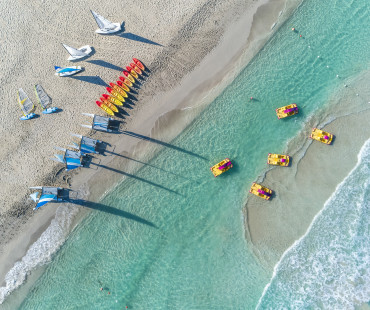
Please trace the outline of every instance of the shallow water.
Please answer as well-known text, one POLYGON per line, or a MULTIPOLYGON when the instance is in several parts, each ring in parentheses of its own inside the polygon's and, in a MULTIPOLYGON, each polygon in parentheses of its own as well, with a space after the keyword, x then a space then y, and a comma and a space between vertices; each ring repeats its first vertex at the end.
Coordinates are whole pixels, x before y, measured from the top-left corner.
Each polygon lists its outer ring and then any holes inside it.
MULTIPOLYGON (((268 152, 282 152, 289 140, 299 132, 309 117, 327 105, 327 100, 343 87, 347 80, 361 73, 370 63, 368 32, 370 5, 367 0, 349 2, 336 0, 320 1, 306 0, 227 89, 195 120, 193 124, 152 160, 151 165, 162 169, 146 166, 137 173, 137 178, 127 179, 99 203, 91 206, 102 210, 95 211, 75 230, 35 284, 22 304, 20 309, 63 309, 78 308, 121 309, 125 307, 143 309, 251 309, 255 308, 271 275, 272 270, 265 270, 251 252, 245 239, 241 208, 245 202, 250 185, 266 167, 266 157, 268 152), (296 101, 300 110, 299 115, 285 120, 277 120, 274 109, 296 101), (214 178, 209 170, 210 166, 229 156, 235 167, 224 175, 214 178), (293 25, 298 32, 290 31, 293 25)), ((282 304, 271 301, 266 308, 277 308, 282 304)), ((285 292, 276 292, 281 298, 285 301, 285 292)))

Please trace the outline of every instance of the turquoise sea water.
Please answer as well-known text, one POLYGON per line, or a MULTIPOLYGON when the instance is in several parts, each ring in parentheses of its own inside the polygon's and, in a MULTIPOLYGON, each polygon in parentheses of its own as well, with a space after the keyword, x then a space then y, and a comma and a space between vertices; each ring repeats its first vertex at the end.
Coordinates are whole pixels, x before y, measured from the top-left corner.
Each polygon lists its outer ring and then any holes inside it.
MULTIPOLYGON (((346 80, 354 77, 369 67, 370 60, 368 32, 370 24, 370 3, 366 0, 350 1, 330 0, 326 1, 306 0, 227 89, 178 137, 152 160, 151 165, 162 169, 146 166, 137 173, 137 179, 127 179, 96 206, 108 212, 95 211, 74 231, 30 291, 20 308, 25 309, 123 309, 127 306, 131 309, 255 309, 271 277, 271 270, 264 270, 249 249, 244 237, 242 210, 250 185, 266 167, 267 152, 282 152, 289 140, 299 132, 308 118, 327 104, 328 99, 344 86, 346 80), (277 120, 275 113, 276 108, 294 102, 299 105, 300 114, 288 120, 277 120), (226 157, 232 159, 235 165, 232 170, 218 178, 212 176, 209 167, 226 157), (256 98, 252 103, 248 98, 252 96, 256 98), (299 32, 291 32, 293 26, 299 32)), ((262 309, 274 309, 290 305, 290 299, 272 285, 258 305, 262 309)))

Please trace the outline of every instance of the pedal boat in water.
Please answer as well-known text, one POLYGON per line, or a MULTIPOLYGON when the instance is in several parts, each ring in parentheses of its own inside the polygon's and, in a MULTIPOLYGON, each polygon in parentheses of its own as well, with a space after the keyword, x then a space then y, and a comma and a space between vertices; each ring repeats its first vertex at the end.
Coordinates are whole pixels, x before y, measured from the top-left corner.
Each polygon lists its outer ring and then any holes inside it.
POLYGON ((298 109, 297 104, 294 103, 283 107, 281 107, 276 109, 276 113, 278 117, 278 119, 285 118, 293 115, 298 114, 298 109))
POLYGON ((230 160, 231 159, 227 158, 222 161, 211 167, 210 169, 215 177, 219 176, 220 175, 233 167, 233 165, 230 160))
POLYGON ((269 153, 267 163, 271 165, 282 166, 286 167, 289 166, 290 158, 288 155, 284 155, 276 154, 269 153))
POLYGON ((268 200, 270 199, 273 192, 272 191, 272 190, 265 187, 261 185, 254 182, 251 187, 249 191, 251 193, 266 200, 268 200))
POLYGON ((325 144, 331 145, 333 139, 333 135, 327 132, 321 130, 317 128, 313 128, 312 132, 310 136, 310 138, 321 142, 325 144))

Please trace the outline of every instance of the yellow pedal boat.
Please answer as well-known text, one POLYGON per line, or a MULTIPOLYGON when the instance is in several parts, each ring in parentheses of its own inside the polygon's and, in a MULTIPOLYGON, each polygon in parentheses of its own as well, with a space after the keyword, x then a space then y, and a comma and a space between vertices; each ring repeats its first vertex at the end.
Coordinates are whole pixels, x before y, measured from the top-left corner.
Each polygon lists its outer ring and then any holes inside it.
POLYGON ((273 192, 272 191, 272 190, 265 187, 259 184, 255 183, 253 183, 250 190, 248 191, 251 193, 266 200, 268 200, 270 199, 273 192))
POLYGON ((211 167, 210 169, 215 177, 219 176, 220 175, 233 167, 233 166, 229 158, 227 158, 222 161, 211 167))
POLYGON ((310 136, 311 139, 314 139, 323 143, 330 145, 333 139, 333 135, 327 132, 320 130, 316 128, 313 128, 312 132, 310 136))
POLYGON ((298 109, 297 104, 294 103, 283 107, 281 107, 276 109, 276 113, 278 117, 278 119, 284 118, 298 113, 298 109))
POLYGON ((276 154, 269 153, 268 155, 268 159, 267 163, 271 165, 284 166, 286 167, 289 166, 290 158, 288 155, 284 155, 276 154))

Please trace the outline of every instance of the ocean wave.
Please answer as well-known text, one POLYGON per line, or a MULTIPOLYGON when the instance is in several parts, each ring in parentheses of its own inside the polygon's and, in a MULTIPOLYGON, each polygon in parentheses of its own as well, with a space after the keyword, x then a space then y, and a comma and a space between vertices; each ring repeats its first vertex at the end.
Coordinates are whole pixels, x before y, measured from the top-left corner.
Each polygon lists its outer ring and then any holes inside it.
POLYGON ((66 204, 58 207, 56 214, 49 227, 45 230, 37 241, 31 245, 25 256, 20 261, 16 262, 11 270, 6 274, 5 279, 6 285, 0 288, 0 303, 1 305, 9 294, 23 284, 30 272, 37 267, 44 265, 50 261, 53 255, 65 241, 72 225, 74 216, 77 214, 79 209, 72 205, 66 204))
POLYGON ((293 244, 284 254, 276 266, 270 283, 266 286, 257 306, 257 309, 349 309, 353 309, 362 303, 370 301, 370 234, 368 222, 370 187, 370 138, 363 146, 358 155, 358 161, 355 167, 339 185, 325 204, 323 209, 318 213, 304 236, 293 244))

